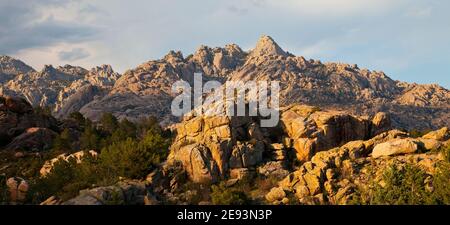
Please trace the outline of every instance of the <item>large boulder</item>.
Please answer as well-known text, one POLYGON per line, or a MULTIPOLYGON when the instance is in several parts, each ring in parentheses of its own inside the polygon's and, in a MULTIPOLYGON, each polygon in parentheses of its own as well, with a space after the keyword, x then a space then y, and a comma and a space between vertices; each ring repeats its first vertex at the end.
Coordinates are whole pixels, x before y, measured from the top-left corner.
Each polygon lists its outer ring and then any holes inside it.
POLYGON ((434 139, 418 138, 417 141, 419 141, 421 146, 424 150, 430 151, 433 150, 437 150, 443 146, 443 143, 440 141, 434 139))
POLYGON ((22 178, 18 177, 11 177, 6 181, 6 185, 8 189, 10 195, 9 199, 12 204, 19 204, 25 202, 29 188, 29 185, 27 181, 22 178))
POLYGON ((195 182, 212 182, 216 181, 219 173, 218 169, 217 164, 213 159, 210 152, 206 146, 199 144, 192 144, 184 146, 177 150, 175 154, 173 154, 169 157, 169 161, 180 161, 187 172, 191 180, 195 182))
POLYGON ((372 122, 371 132, 372 130, 371 136, 375 136, 381 133, 388 131, 392 128, 390 114, 383 112, 378 112, 373 118, 371 122, 372 122))
POLYGON ((274 187, 267 193, 265 197, 267 201, 271 202, 280 201, 287 196, 286 195, 286 194, 282 188, 278 187, 274 187))
POLYGON ((143 182, 132 180, 125 180, 121 181, 114 185, 94 188, 90 189, 81 190, 78 196, 67 201, 62 203, 64 205, 115 205, 119 204, 132 205, 143 205, 147 194, 146 184, 143 182))
POLYGON ((392 140, 379 144, 375 146, 372 153, 372 157, 376 158, 384 156, 389 156, 401 154, 415 153, 419 148, 418 141, 414 139, 408 138, 404 138, 406 139, 396 139, 392 140))
POLYGON ((301 105, 294 105, 283 109, 281 116, 281 121, 285 132, 289 138, 293 140, 293 147, 296 151, 297 157, 300 161, 304 162, 310 160, 313 155, 317 152, 330 149, 336 147, 353 140, 365 140, 375 135, 387 130, 390 126, 390 117, 384 113, 377 114, 372 121, 365 118, 353 116, 343 112, 337 111, 322 111, 316 107, 301 105))
POLYGON ((428 139, 432 139, 440 141, 445 141, 449 139, 450 137, 450 130, 446 127, 444 127, 440 129, 435 131, 432 131, 422 136, 422 138, 428 139))

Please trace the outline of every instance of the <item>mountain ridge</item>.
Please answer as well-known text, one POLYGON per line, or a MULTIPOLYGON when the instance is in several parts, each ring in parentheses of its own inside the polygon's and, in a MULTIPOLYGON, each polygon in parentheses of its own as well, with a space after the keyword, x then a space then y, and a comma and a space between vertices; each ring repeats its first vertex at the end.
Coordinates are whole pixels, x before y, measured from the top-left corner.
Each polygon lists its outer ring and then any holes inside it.
POLYGON ((121 74, 114 72, 111 66, 102 66, 89 70, 79 67, 67 65, 57 67, 47 66, 41 71, 18 69, 15 75, 4 76, 1 69, 1 95, 23 96, 34 105, 43 107, 51 106, 54 114, 59 117, 64 117, 73 111, 79 111, 89 118, 97 120, 102 112, 111 112, 120 118, 138 119, 143 116, 154 115, 164 124, 168 125, 179 120, 170 114, 170 102, 175 95, 171 91, 171 85, 176 81, 181 79, 193 84, 193 73, 202 72, 205 80, 216 80, 223 83, 227 80, 279 80, 281 88, 280 102, 283 106, 295 103, 311 104, 326 108, 344 109, 354 114, 365 115, 372 115, 378 111, 391 112, 394 126, 407 129, 431 129, 450 125, 450 93, 447 89, 436 84, 417 84, 393 80, 383 72, 360 69, 357 65, 330 62, 326 63, 316 60, 293 55, 284 50, 269 36, 263 35, 252 50, 245 52, 236 43, 218 47, 200 46, 195 53, 184 57, 181 52, 170 51, 160 59, 147 61, 121 74), (74 106, 74 102, 83 103, 74 106))

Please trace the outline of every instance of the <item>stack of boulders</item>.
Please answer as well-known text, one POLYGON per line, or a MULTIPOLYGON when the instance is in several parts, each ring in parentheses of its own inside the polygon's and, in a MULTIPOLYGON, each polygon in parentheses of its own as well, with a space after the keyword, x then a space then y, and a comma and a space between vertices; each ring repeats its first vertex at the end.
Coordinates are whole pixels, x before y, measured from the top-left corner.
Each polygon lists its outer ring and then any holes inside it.
MULTIPOLYGON (((229 169, 253 168, 262 162, 264 153, 268 142, 268 135, 263 133, 255 119, 251 117, 239 117, 217 116, 204 117, 200 116, 186 116, 182 123, 178 124, 176 129, 177 135, 170 151, 168 162, 172 163, 176 161, 181 161, 190 178, 195 182, 214 182, 229 175, 229 169)), ((236 170, 235 172, 244 170, 236 170)))
POLYGON ((372 121, 366 118, 353 116, 343 112, 337 111, 324 111, 320 110, 316 107, 301 105, 294 105, 284 109, 281 115, 281 119, 283 127, 286 133, 287 143, 291 143, 296 152, 297 159, 302 162, 308 161, 317 152, 330 149, 336 147, 353 140, 365 140, 379 133, 390 129, 391 125, 389 115, 381 112, 375 115, 372 121))
POLYGON ((176 127, 177 136, 170 150, 168 162, 181 161, 190 179, 195 182, 214 182, 226 177, 237 178, 244 177, 255 171, 266 173, 273 168, 285 169, 290 153, 295 150, 297 158, 300 162, 306 162, 317 152, 334 148, 352 140, 365 140, 382 131, 390 128, 389 115, 382 113, 377 114, 372 121, 366 118, 355 117, 345 113, 336 111, 322 111, 316 107, 301 105, 294 105, 281 109, 281 120, 276 127, 266 128, 259 125, 259 118, 246 116, 237 117, 223 116, 196 116, 192 113, 188 114, 176 127), (263 163, 267 168, 260 168, 263 163))
POLYGON ((432 174, 435 168, 444 157, 439 151, 432 151, 440 147, 450 147, 449 138, 450 133, 446 127, 439 130, 431 132, 419 138, 415 138, 409 137, 408 133, 397 130, 391 130, 380 134, 366 141, 362 140, 351 141, 339 147, 334 148, 330 150, 318 152, 312 158, 301 165, 298 169, 291 173, 279 182, 279 186, 271 190, 266 196, 266 200, 272 204, 280 204, 285 196, 293 194, 301 204, 348 204, 351 200, 354 193, 357 187, 367 188, 370 182, 381 180, 383 172, 387 166, 395 164, 400 166, 413 162, 424 169, 427 173, 432 174), (431 151, 431 153, 422 153, 431 151))

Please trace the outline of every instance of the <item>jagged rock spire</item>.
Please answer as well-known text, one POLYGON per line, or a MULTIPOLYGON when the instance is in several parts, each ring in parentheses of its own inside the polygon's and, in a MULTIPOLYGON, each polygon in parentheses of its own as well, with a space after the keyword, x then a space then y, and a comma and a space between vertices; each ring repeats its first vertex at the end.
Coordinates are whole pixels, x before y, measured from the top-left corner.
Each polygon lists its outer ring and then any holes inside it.
POLYGON ((262 36, 261 36, 257 43, 256 47, 252 50, 251 54, 254 56, 271 55, 280 55, 287 56, 287 54, 270 36, 264 35, 262 36))

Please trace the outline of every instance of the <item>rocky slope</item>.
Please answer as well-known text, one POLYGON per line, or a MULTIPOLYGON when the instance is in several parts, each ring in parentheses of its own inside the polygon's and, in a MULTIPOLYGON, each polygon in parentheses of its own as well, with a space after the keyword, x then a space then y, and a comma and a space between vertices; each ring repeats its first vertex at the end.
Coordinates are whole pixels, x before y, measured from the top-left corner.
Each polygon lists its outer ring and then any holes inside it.
MULTIPOLYGON (((76 197, 64 202, 59 201, 56 197, 52 197, 41 204, 92 204, 96 205, 107 204, 212 204, 209 189, 190 182, 211 184, 220 182, 225 183, 225 192, 243 184, 253 183, 252 189, 247 190, 246 195, 251 196, 255 204, 371 204, 366 195, 375 185, 386 186, 386 171, 392 168, 397 168, 402 171, 412 164, 425 172, 415 176, 423 176, 427 192, 432 193, 437 184, 436 178, 441 169, 440 165, 448 165, 444 153, 440 149, 450 147, 450 133, 448 127, 437 130, 418 138, 411 138, 408 133, 399 130, 377 131, 382 132, 369 139, 349 141, 344 141, 340 144, 335 143, 335 147, 314 153, 312 157, 297 165, 288 166, 295 159, 289 158, 289 153, 296 150, 283 143, 275 143, 265 138, 267 134, 254 126, 250 119, 238 120, 219 118, 208 120, 190 120, 183 129, 192 131, 198 129, 190 138, 191 145, 183 141, 186 145, 179 147, 180 139, 174 143, 168 162, 148 175, 145 180, 123 180, 113 185, 82 190, 76 197), (234 134, 246 128, 253 141, 234 140, 234 134), (218 139, 227 140, 227 145, 213 140, 209 143, 205 135, 214 138, 219 134, 223 131, 229 134, 228 139, 223 136, 218 139), (222 164, 216 162, 216 157, 223 157, 227 148, 230 153, 229 158, 222 158, 222 164), (221 154, 210 151, 208 145, 217 146, 221 154), (270 180, 275 180, 274 184, 270 184, 270 180), (208 194, 201 194, 206 190, 208 194), (228 126, 229 132, 225 131, 228 126)), ((345 124, 338 124, 335 130, 347 129, 345 124)))
POLYGON ((105 95, 114 84, 120 75, 114 72, 109 64, 94 68, 89 71, 83 68, 67 65, 55 68, 49 64, 41 71, 37 72, 27 66, 22 62, 15 60, 11 63, 9 67, 3 66, 5 59, 12 61, 10 57, 2 57, 2 61, 3 73, 8 72, 6 75, 2 74, 3 83, 0 89, 0 94, 6 96, 12 96, 23 97, 34 106, 49 107, 57 117, 64 117, 74 111, 78 111, 86 104, 90 102, 95 98, 105 95), (15 70, 7 69, 11 67, 17 68, 15 70), (7 76, 15 75, 7 79, 7 76))
MULTIPOLYGON (((449 132, 447 127, 419 138, 410 138, 406 133, 396 130, 392 130, 365 141, 360 140, 350 142, 340 147, 318 153, 311 159, 278 183, 279 187, 275 187, 265 196, 268 201, 275 204, 282 204, 282 200, 289 194, 294 194, 300 203, 305 204, 350 204, 357 198, 361 198, 361 190, 371 189, 373 185, 384 185, 383 175, 389 167, 403 168, 408 164, 417 166, 425 171, 428 178, 432 178, 435 174, 439 163, 444 161, 444 154, 435 151, 444 145, 448 145, 449 132)), ((433 187, 431 179, 426 179, 428 187, 433 187)))
POLYGON ((392 80, 382 72, 361 69, 356 65, 352 65, 337 63, 322 63, 316 60, 310 60, 292 55, 279 47, 272 38, 263 35, 253 50, 245 52, 235 45, 229 45, 224 48, 209 48, 202 45, 195 54, 185 58, 178 52, 171 52, 162 59, 150 61, 126 72, 108 95, 83 108, 83 113, 90 116, 106 108, 123 117, 137 117, 143 114, 154 114, 170 123, 176 119, 169 116, 169 103, 174 94, 170 92, 171 85, 174 81, 182 79, 192 83, 193 72, 201 72, 206 76, 205 80, 212 79, 220 81, 276 80, 280 81, 281 89, 280 102, 284 106, 294 103, 302 103, 319 106, 324 108, 345 110, 358 115, 373 115, 379 111, 391 112, 394 126, 401 128, 416 129, 431 129, 444 125, 448 126, 449 117, 450 91, 437 85, 422 85, 405 83, 392 80), (124 102, 129 98, 134 101, 124 102))
MULTIPOLYGON (((380 112, 371 117, 354 115, 339 111, 298 104, 280 108, 281 120, 278 126, 268 128, 260 127, 260 116, 243 116, 239 117, 221 116, 197 116, 188 113, 175 128, 177 132, 173 140, 167 160, 150 171, 149 175, 133 180, 121 177, 117 183, 111 183, 107 186, 93 186, 79 192, 78 196, 63 201, 54 195, 41 204, 214 204, 214 197, 224 192, 242 188, 253 204, 371 204, 373 196, 368 198, 373 188, 386 186, 389 182, 386 172, 396 168, 401 171, 395 179, 400 179, 404 176, 413 176, 425 188, 424 193, 432 193, 437 188, 447 185, 450 172, 448 165, 450 145, 450 130, 445 127, 418 137, 405 132, 392 128, 391 118, 388 113, 380 112), (218 185, 224 189, 218 191, 209 184, 218 185), (411 165, 418 168, 422 171, 408 169, 411 165), (449 171, 442 178, 442 170, 449 171)), ((0 100, 0 133, 2 153, 8 153, 18 160, 28 157, 38 157, 52 142, 62 127, 68 126, 69 118, 58 123, 54 118, 33 109, 24 99, 3 96, 0 100)), ((72 154, 65 153, 45 161, 38 171, 43 180, 52 173, 57 162, 74 160, 78 164, 83 163, 86 156, 98 157, 96 151, 80 151, 72 154)), ((24 202, 31 183, 20 177, 8 177, 6 181, 10 200, 19 204, 24 202)), ((450 193, 440 188, 438 194, 448 195, 450 193)), ((74 137, 75 143, 79 137, 74 137)))
POLYGON ((125 72, 121 78, 117 80, 114 86, 108 94, 102 98, 96 99, 82 108, 81 112, 91 118, 96 119, 96 115, 101 115, 97 112, 102 112, 107 111, 112 112, 120 118, 124 118, 135 119, 143 116, 154 115, 161 119, 162 123, 168 124, 178 120, 171 116, 170 107, 171 101, 175 95, 171 90, 172 84, 181 79, 193 84, 193 75, 195 72, 202 73, 205 81, 210 80, 224 81, 229 74, 237 68, 241 66, 246 55, 237 45, 228 45, 223 48, 210 48, 202 45, 195 53, 184 58, 181 52, 170 51, 162 60, 152 60, 140 65, 136 68, 125 72))

